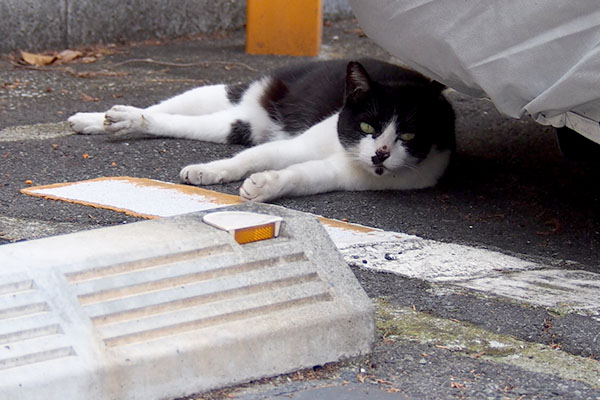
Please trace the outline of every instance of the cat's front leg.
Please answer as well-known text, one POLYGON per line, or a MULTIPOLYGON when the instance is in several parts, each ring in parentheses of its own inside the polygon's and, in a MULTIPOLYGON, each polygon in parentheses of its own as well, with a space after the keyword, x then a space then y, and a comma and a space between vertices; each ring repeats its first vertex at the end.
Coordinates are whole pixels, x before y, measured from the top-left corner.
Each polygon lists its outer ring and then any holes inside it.
POLYGON ((189 165, 181 170, 180 177, 183 182, 198 185, 204 185, 228 182, 239 180, 255 172, 282 169, 297 163, 302 163, 308 160, 325 157, 329 154, 342 151, 341 145, 338 143, 336 130, 337 116, 329 118, 314 126, 303 134, 291 139, 269 142, 244 150, 232 158, 203 164, 189 165))

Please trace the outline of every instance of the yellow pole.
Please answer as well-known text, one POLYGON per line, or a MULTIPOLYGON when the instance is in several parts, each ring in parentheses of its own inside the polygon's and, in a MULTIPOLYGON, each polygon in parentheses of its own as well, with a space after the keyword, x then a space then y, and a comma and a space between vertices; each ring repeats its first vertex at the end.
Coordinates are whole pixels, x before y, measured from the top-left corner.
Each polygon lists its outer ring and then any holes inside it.
POLYGON ((320 50, 322 31, 322 0, 247 0, 246 52, 250 54, 267 54, 305 56, 317 56, 320 50))

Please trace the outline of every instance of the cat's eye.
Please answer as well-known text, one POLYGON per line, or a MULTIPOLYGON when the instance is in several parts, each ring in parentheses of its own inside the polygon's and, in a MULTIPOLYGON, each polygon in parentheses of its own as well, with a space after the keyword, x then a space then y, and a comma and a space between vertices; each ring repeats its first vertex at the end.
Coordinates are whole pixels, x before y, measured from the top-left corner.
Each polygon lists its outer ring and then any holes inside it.
POLYGON ((369 124, 365 122, 361 122, 360 124, 360 128, 364 134, 373 134, 375 131, 374 127, 369 124))
POLYGON ((415 134, 413 133, 403 133, 399 135, 399 136, 402 141, 410 141, 414 139, 415 138, 415 134))

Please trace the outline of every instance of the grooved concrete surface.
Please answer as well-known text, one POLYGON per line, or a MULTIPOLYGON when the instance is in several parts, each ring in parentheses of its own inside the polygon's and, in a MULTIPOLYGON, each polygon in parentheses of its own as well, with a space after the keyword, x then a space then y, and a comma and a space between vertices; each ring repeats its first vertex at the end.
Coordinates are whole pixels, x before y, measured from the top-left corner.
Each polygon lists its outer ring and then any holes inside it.
POLYGON ((242 205, 234 208, 284 217, 279 238, 242 245, 237 244, 231 236, 202 222, 200 213, 2 246, 0 256, 4 263, 0 276, 0 390, 3 398, 28 400, 59 398, 68 393, 73 399, 162 399, 180 396, 309 367, 368 353, 375 339, 374 309, 368 297, 315 218, 302 213, 264 205, 242 205))

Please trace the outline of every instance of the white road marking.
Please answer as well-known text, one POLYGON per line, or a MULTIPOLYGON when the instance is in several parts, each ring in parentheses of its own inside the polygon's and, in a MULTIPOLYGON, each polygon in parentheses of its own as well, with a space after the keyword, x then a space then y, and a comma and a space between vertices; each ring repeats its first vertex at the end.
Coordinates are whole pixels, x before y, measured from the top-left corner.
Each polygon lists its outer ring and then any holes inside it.
POLYGON ((366 233, 349 231, 341 228, 328 228, 328 233, 340 251, 348 262, 377 270, 392 272, 411 278, 417 278, 435 282, 447 281, 452 282, 482 276, 495 275, 501 272, 516 271, 540 268, 538 264, 500 253, 468 246, 449 243, 444 243, 404 234, 381 231, 374 231, 366 233))
MULTIPOLYGON (((325 228, 347 262, 380 271, 386 271, 412 278, 464 287, 562 311, 570 311, 598 316, 600 312, 600 275, 588 272, 560 270, 555 267, 525 260, 495 251, 450 243, 439 242, 401 233, 384 231, 372 228, 324 219, 325 228)), ((239 198, 185 185, 178 185, 146 179, 117 177, 29 188, 22 190, 26 194, 96 206, 147 217, 162 217, 209 209, 240 202, 239 198)))
POLYGON ((31 125, 18 126, 8 127, 0 130, 0 142, 8 141, 35 140, 50 139, 60 137, 73 135, 75 133, 71 131, 67 122, 60 122, 58 123, 46 123, 31 125))

